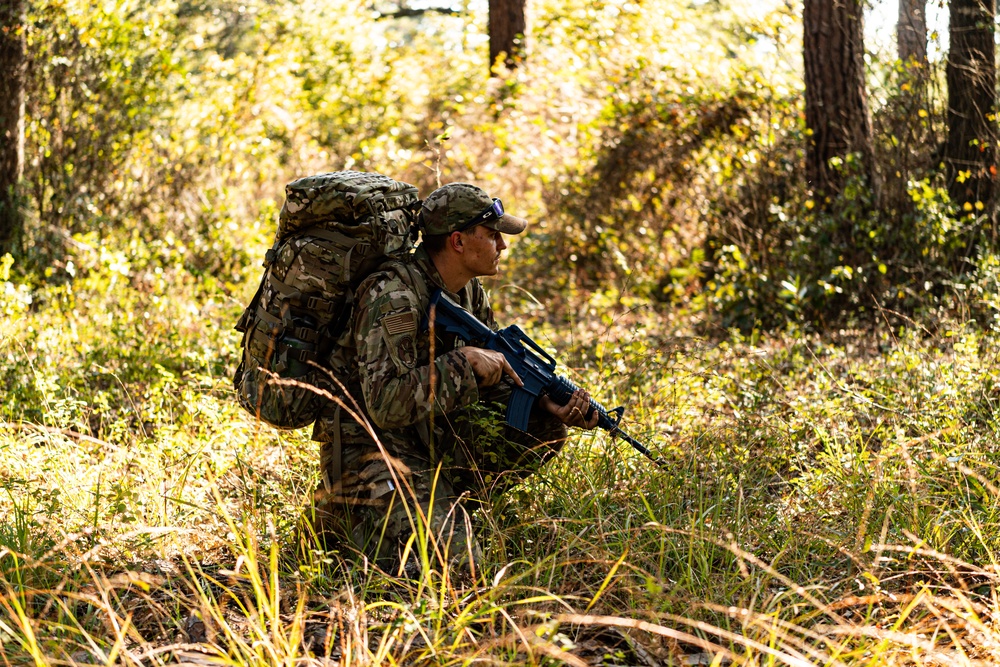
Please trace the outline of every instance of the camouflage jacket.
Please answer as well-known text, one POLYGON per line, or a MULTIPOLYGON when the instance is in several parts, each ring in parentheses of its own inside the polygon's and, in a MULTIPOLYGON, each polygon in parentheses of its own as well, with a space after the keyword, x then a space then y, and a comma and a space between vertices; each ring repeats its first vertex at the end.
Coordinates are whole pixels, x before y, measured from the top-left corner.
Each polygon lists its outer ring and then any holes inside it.
MULTIPOLYGON (((355 305, 352 322, 336 346, 331 363, 338 377, 347 379, 348 404, 358 406, 386 447, 396 451, 410 450, 418 441, 428 446, 432 430, 440 435, 447 430, 448 416, 479 401, 481 396, 471 365, 457 350, 464 342, 442 331, 432 337, 429 332, 428 307, 433 290, 440 288, 493 329, 497 328, 485 291, 475 278, 458 294, 449 292, 426 252, 419 248, 407 260, 387 262, 361 284, 355 292, 355 305)), ((371 443, 371 438, 355 420, 341 416, 334 420, 332 409, 320 417, 314 429, 314 439, 325 441, 332 440, 337 428, 345 445, 371 443)))

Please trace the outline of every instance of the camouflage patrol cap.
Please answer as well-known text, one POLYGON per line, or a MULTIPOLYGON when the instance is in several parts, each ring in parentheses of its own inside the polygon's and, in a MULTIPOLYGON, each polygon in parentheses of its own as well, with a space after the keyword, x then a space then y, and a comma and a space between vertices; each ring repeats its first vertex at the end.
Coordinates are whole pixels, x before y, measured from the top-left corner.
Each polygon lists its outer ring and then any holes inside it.
POLYGON ((450 183, 435 190, 423 202, 420 213, 419 224, 424 234, 433 236, 463 230, 476 218, 494 206, 499 205, 500 214, 490 216, 481 223, 488 228, 508 234, 519 234, 525 229, 527 222, 523 219, 503 212, 502 206, 479 187, 466 183, 450 183))

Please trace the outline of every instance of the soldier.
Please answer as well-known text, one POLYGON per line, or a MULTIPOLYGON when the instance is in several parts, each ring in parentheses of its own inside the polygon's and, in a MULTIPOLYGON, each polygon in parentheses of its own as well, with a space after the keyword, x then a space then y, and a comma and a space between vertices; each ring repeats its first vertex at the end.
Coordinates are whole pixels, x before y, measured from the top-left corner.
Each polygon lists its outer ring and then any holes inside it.
POLYGON ((352 322, 337 345, 331 364, 339 377, 348 378, 344 403, 330 406, 317 422, 314 438, 321 441, 322 484, 317 494, 317 525, 323 536, 345 542, 387 569, 395 569, 406 543, 419 523, 429 527, 436 554, 452 562, 474 563, 479 555, 462 498, 483 499, 523 477, 559 451, 567 436, 566 426, 595 428, 598 417, 585 418, 590 396, 581 390, 563 407, 542 396, 532 412, 527 434, 499 424, 513 383, 522 384, 501 353, 465 345, 460 339, 434 329, 428 310, 433 292, 439 288, 493 329, 498 328, 479 277, 497 274, 505 235, 522 233, 527 222, 504 212, 501 202, 474 185, 453 182, 436 190, 423 202, 418 218, 422 242, 411 257, 383 265, 357 288, 352 322))

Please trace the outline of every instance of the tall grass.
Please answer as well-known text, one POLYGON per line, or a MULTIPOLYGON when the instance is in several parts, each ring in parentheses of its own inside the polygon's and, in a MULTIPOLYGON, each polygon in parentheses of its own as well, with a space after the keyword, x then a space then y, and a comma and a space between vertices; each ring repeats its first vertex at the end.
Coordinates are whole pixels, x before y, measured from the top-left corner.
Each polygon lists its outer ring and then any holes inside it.
POLYGON ((202 310, 202 318, 178 328, 180 312, 203 297, 181 292, 168 308, 149 310, 143 328, 122 326, 99 314, 141 297, 97 270, 76 284, 72 308, 50 294, 38 308, 16 312, 17 326, 3 329, 0 371, 8 379, 0 428, 0 653, 5 665, 172 664, 567 664, 985 664, 1000 658, 992 620, 997 610, 996 337, 972 325, 945 325, 932 333, 914 326, 824 337, 790 332, 765 341, 732 334, 708 341, 645 310, 568 329, 533 321, 528 328, 567 363, 568 373, 607 405, 627 405, 626 428, 669 461, 664 471, 604 433, 577 433, 562 455, 521 486, 473 514, 486 555, 474 577, 449 569, 443 543, 423 529, 413 547, 425 566, 415 581, 320 548, 300 526, 316 483, 316 451, 306 432, 279 433, 254 422, 236 408, 228 387, 229 353, 237 344, 226 327, 238 305, 202 310))

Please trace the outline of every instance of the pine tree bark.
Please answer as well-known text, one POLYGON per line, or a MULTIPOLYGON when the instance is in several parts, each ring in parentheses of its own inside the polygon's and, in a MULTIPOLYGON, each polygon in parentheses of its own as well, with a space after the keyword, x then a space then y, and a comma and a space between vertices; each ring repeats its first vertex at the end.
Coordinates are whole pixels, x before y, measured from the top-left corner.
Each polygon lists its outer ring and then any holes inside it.
POLYGON ((18 188, 23 173, 24 151, 24 117, 26 62, 25 28, 26 20, 26 0, 0 0, 0 254, 18 251, 23 233, 24 220, 22 216, 18 188))
POLYGON ((808 141, 806 159, 807 177, 820 203, 839 194, 845 183, 846 171, 863 178, 869 188, 877 194, 874 166, 872 131, 865 86, 862 0, 805 0, 803 10, 806 124, 811 135, 808 141), (830 165, 835 158, 845 162, 850 154, 859 159, 847 170, 830 165))
POLYGON ((507 67, 512 68, 516 67, 519 58, 523 53, 523 42, 526 28, 525 9, 525 0, 489 0, 489 24, 490 68, 491 72, 498 59, 503 55, 503 60, 507 67))
POLYGON ((927 59, 927 45, 926 0, 899 0, 897 27, 897 45, 899 58, 905 63, 912 62, 925 63, 927 59))
POLYGON ((996 75, 994 29, 996 10, 995 0, 951 0, 949 22, 950 49, 946 69, 948 96, 947 124, 948 134, 945 150, 945 164, 952 201, 974 215, 986 215, 993 234, 996 169, 996 75))

